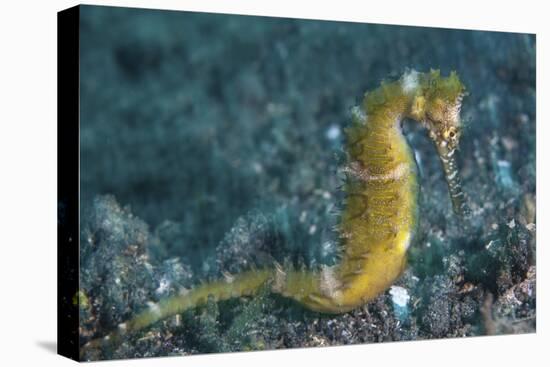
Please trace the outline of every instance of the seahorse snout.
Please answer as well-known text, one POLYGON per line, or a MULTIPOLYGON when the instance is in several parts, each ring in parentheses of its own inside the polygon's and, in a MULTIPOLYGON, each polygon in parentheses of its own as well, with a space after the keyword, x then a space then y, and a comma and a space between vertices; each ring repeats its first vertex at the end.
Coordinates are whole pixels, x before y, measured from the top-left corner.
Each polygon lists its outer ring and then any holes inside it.
POLYGON ((453 210, 457 215, 466 216, 470 214, 470 211, 466 203, 465 197, 460 180, 460 175, 457 163, 456 156, 457 146, 450 144, 436 144, 436 147, 443 166, 445 178, 446 179, 453 208, 453 210))

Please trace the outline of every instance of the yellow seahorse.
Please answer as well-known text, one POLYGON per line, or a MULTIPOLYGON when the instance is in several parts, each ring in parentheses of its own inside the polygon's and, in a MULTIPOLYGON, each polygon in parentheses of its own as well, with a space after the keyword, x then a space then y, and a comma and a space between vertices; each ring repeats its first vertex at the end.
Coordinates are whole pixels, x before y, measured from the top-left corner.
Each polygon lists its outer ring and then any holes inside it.
POLYGON ((362 104, 352 110, 352 124, 347 130, 347 142, 348 161, 343 170, 347 176, 345 184, 346 200, 338 228, 341 240, 342 254, 339 263, 314 271, 284 269, 277 264, 272 268, 251 270, 198 286, 187 293, 162 300, 123 324, 105 337, 93 340, 84 345, 83 350, 117 342, 122 334, 138 331, 162 319, 206 303, 209 296, 218 301, 236 297, 251 295, 267 283, 273 292, 295 300, 309 309, 324 313, 343 313, 365 304, 385 290, 399 277, 406 263, 406 254, 414 234, 417 217, 417 191, 416 162, 401 129, 402 120, 409 119, 420 122, 427 130, 436 147, 443 166, 454 210, 457 214, 465 214, 467 210, 459 179, 455 156, 461 134, 460 108, 466 90, 455 72, 443 78, 438 70, 427 73, 409 71, 396 81, 382 83, 380 87, 365 94, 362 104))

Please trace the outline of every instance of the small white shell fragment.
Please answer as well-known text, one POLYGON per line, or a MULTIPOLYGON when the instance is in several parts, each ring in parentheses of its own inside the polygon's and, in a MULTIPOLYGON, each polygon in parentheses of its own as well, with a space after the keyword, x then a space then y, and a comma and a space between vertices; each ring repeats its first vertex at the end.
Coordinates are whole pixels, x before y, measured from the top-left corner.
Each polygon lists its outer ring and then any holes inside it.
POLYGON ((402 307, 406 307, 409 300, 410 300, 410 296, 408 293, 407 289, 404 288, 399 286, 392 286, 389 292, 392 297, 392 300, 395 305, 402 307))

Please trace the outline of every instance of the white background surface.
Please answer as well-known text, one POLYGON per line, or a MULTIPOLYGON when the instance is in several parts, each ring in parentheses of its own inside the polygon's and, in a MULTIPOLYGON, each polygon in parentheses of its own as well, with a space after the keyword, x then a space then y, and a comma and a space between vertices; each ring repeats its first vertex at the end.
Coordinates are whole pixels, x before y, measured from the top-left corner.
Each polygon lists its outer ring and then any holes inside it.
MULTIPOLYGON (((49 0, 45 1, 3 1, 0 6, 0 288, 0 366, 63 366, 76 363, 55 354, 56 336, 56 145, 56 12, 78 3, 71 1, 49 0)), ((111 362, 102 362, 102 365, 127 366, 256 366, 260 365, 331 366, 363 365, 368 366, 531 366, 548 365, 550 356, 548 285, 549 262, 548 239, 548 164, 550 160, 548 139, 549 93, 548 23, 544 1, 406 1, 392 2, 380 0, 358 1, 236 1, 154 1, 94 1, 103 4, 233 13, 400 24, 537 33, 537 187, 537 277, 538 283, 537 334, 518 336, 484 337, 464 339, 376 344, 358 346, 153 359, 111 362)))

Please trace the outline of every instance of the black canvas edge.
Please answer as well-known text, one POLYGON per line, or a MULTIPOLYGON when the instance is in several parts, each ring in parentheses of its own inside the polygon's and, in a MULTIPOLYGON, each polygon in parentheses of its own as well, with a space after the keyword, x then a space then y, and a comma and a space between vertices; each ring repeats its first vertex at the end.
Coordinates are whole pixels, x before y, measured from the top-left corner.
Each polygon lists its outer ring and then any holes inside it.
POLYGON ((79 277, 79 161, 79 37, 80 7, 76 6, 57 13, 57 88, 57 127, 58 201, 57 268, 57 353, 73 360, 79 360, 79 310, 78 301, 79 277))

